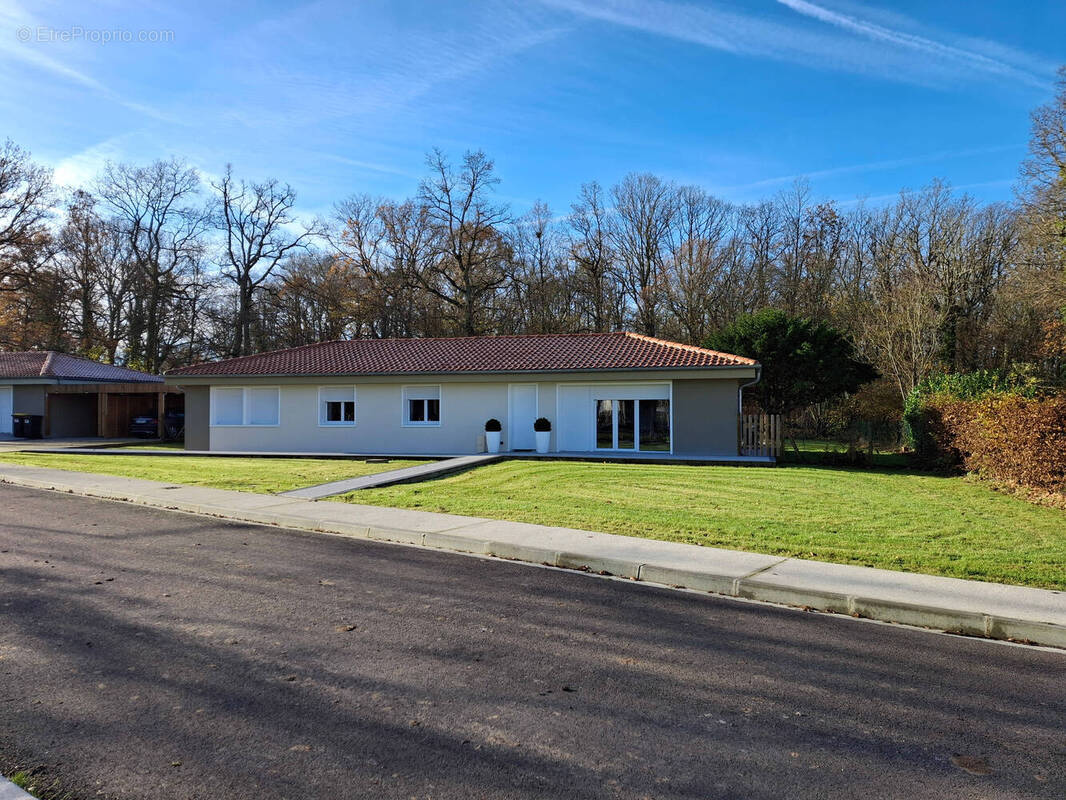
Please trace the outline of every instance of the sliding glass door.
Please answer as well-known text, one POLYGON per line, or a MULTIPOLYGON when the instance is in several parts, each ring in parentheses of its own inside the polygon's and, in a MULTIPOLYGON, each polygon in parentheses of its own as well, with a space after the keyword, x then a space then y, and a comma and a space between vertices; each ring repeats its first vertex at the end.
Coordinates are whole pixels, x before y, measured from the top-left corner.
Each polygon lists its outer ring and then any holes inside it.
POLYGON ((596 449, 614 449, 615 434, 614 421, 614 400, 596 400, 596 449))
POLYGON ((670 401, 663 399, 639 400, 637 408, 639 424, 639 439, 641 451, 650 451, 671 452, 671 426, 670 401))
POLYGON ((595 400, 596 428, 596 449, 603 450, 669 452, 671 448, 670 429, 670 401, 666 399, 630 399, 610 400, 595 400))

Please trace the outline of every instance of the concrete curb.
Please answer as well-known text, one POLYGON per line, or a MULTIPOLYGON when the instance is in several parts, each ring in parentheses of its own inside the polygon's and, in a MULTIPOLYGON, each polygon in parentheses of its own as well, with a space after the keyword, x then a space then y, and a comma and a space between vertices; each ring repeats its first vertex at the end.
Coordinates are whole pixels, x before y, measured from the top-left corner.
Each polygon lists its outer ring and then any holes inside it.
POLYGON ((28 793, 7 779, 0 777, 0 800, 34 800, 33 796, 28 793))
POLYGON ((225 519, 491 557, 614 576, 671 587, 938 630, 971 636, 1066 648, 1066 593, 1053 591, 834 564, 521 523, 339 503, 317 503, 307 500, 183 486, 109 476, 6 465, 0 468, 0 482, 225 519))

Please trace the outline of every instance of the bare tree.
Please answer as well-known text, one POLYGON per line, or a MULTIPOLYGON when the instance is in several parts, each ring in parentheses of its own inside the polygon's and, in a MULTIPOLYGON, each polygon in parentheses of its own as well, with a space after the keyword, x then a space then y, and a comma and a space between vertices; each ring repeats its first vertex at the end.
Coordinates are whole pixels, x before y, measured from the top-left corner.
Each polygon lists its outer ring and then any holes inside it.
POLYGON ((425 206, 409 199, 400 203, 375 199, 365 195, 352 198, 339 206, 343 229, 339 251, 354 271, 353 276, 359 287, 355 303, 360 325, 365 326, 370 337, 404 337, 438 334, 441 330, 439 300, 424 291, 421 278, 434 265, 433 230, 425 206))
POLYGON ((918 383, 934 369, 939 360, 940 344, 936 317, 931 318, 925 289, 918 278, 911 276, 888 288, 860 313, 860 350, 886 376, 891 378, 899 392, 901 404, 918 383))
POLYGON ((614 255, 610 240, 610 222, 609 211, 605 205, 602 188, 595 182, 582 184, 579 200, 572 205, 572 212, 568 220, 570 229, 570 255, 575 267, 575 295, 580 307, 578 311, 585 321, 586 326, 595 332, 607 332, 620 325, 616 285, 614 255))
POLYGON ((269 292, 264 293, 262 314, 270 320, 261 324, 270 329, 273 347, 291 347, 360 335, 353 308, 358 289, 358 281, 351 263, 340 257, 309 252, 298 254, 286 263, 272 281, 269 292))
POLYGON ((628 175, 612 189, 615 211, 612 227, 612 243, 618 255, 622 285, 634 306, 634 317, 638 331, 651 336, 658 335, 665 277, 664 266, 670 227, 677 209, 677 192, 675 186, 647 173, 628 175))
POLYGON ((1019 195, 1033 222, 1045 229, 1045 234, 1056 239, 1059 251, 1066 254, 1066 66, 1059 68, 1055 97, 1048 103, 1037 108, 1031 116, 1031 132, 1028 157, 1021 166, 1022 185, 1019 195))
POLYGON ((702 344, 711 330, 712 320, 722 298, 722 278, 728 262, 727 229, 731 207, 697 187, 684 187, 678 191, 677 210, 671 227, 668 243, 669 256, 665 296, 667 305, 677 325, 680 338, 692 344, 702 344))
POLYGON ((465 153, 461 168, 454 170, 445 156, 437 149, 426 158, 431 175, 421 183, 419 198, 432 229, 431 248, 433 259, 428 268, 417 272, 413 276, 427 292, 437 297, 453 310, 458 330, 467 335, 476 335, 485 329, 485 316, 497 291, 506 283, 505 263, 508 257, 508 246, 500 228, 510 220, 507 207, 490 202, 490 193, 497 182, 493 162, 481 151, 465 153))
POLYGON ((789 189, 781 192, 775 200, 781 227, 780 238, 781 246, 776 259, 777 269, 775 305, 792 314, 803 313, 803 283, 807 269, 807 223, 812 202, 810 183, 802 178, 796 180, 789 189))
POLYGON ((510 288, 516 307, 514 330, 532 333, 555 333, 572 331, 575 325, 572 302, 569 269, 560 235, 547 204, 537 201, 529 212, 517 221, 512 232, 510 288))
POLYGON ((68 209, 66 222, 59 235, 62 247, 59 268, 60 272, 72 285, 75 322, 73 326, 80 353, 89 353, 98 337, 96 327, 96 307, 97 279, 102 222, 95 213, 95 200, 86 191, 76 190, 68 209))
POLYGON ((781 245, 782 228, 777 206, 773 202, 765 201, 756 205, 745 207, 741 209, 744 275, 733 274, 735 278, 744 289, 741 299, 741 310, 749 313, 771 305, 777 293, 774 281, 776 265, 781 245))
POLYGON ((252 353, 251 312, 255 292, 271 275, 281 261, 296 251, 306 249, 314 239, 324 234, 324 226, 318 220, 305 224, 298 223, 294 210, 296 194, 292 187, 272 179, 262 182, 249 182, 234 179, 231 165, 227 164, 223 177, 212 186, 218 194, 215 210, 215 225, 223 233, 222 262, 224 276, 235 284, 237 292, 237 310, 229 354, 234 357, 252 353))
POLYGON ((164 329, 174 318, 173 300, 180 295, 180 282, 197 264, 203 253, 205 232, 209 222, 209 211, 199 203, 199 178, 195 170, 178 160, 172 159, 141 167, 124 164, 108 164, 98 180, 97 193, 115 213, 129 246, 136 272, 128 321, 126 361, 152 372, 163 367, 169 354, 164 329))
POLYGON ((935 181, 923 190, 900 195, 903 241, 907 258, 906 267, 926 293, 930 319, 938 319, 941 358, 948 367, 955 370, 973 368, 975 361, 965 344, 966 330, 987 317, 990 301, 1001 280, 1005 260, 1010 257, 1014 240, 1013 221, 994 210, 979 213, 972 199, 965 195, 954 197, 948 185, 935 181))
POLYGON ((1029 157, 1022 163, 1021 174, 1022 181, 1018 194, 1022 211, 1019 221, 1020 264, 1016 275, 1012 276, 1011 287, 1014 298, 1032 309, 1034 326, 1041 330, 1042 342, 1030 351, 1038 354, 1051 375, 1066 379, 1066 65, 1059 69, 1055 95, 1050 102, 1036 109, 1032 115, 1029 157))
POLYGON ((50 213, 53 198, 52 172, 32 162, 28 153, 7 139, 0 148, 0 291, 13 291, 25 286, 40 261, 37 257, 42 241, 47 235, 45 224, 50 213))

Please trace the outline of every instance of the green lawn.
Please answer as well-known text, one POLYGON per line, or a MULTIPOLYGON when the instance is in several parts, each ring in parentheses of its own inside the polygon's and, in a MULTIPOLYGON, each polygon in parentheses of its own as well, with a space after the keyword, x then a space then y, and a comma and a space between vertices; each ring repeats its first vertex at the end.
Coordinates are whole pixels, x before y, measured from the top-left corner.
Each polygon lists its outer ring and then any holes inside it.
POLYGON ((369 464, 359 460, 204 457, 99 455, 5 453, 0 455, 0 462, 4 462, 85 472, 90 472, 225 489, 262 493, 273 493, 425 463, 421 461, 393 460, 386 464, 369 464))
POLYGON ((506 519, 836 562, 1066 590, 1066 511, 1031 504, 968 479, 935 476, 904 471, 844 469, 798 465, 760 468, 524 461, 505 461, 434 481, 354 492, 336 500, 506 519))
MULTIPOLYGON (((762 468, 537 461, 503 461, 437 480, 357 492, 336 499, 342 501, 483 516, 829 561, 1066 590, 1066 512, 995 492, 977 481, 894 470, 869 470, 797 465, 762 468)), ((254 492, 270 493, 422 463, 408 460, 373 465, 356 460, 142 456, 0 453, 0 461, 254 492)))

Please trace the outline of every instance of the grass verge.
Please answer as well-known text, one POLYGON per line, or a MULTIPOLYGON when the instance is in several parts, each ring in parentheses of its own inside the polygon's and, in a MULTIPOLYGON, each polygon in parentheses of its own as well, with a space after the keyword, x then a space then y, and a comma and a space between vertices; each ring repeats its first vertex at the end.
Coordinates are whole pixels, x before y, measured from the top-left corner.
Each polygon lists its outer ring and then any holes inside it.
POLYGON ((63 789, 59 781, 55 779, 48 778, 41 769, 20 769, 7 776, 10 782, 32 796, 41 800, 75 800, 75 795, 63 789))
POLYGON ((536 461, 504 461, 433 481, 354 492, 334 499, 339 501, 489 517, 850 564, 1066 590, 1066 515, 1062 510, 1036 506, 966 478, 946 477, 895 470, 867 470, 806 466, 759 468, 536 461))
POLYGON ((0 454, 0 462, 111 475, 223 489, 262 493, 274 493, 426 463, 421 461, 395 460, 385 464, 369 464, 363 461, 353 460, 153 456, 125 455, 28 454, 15 452, 0 454))

